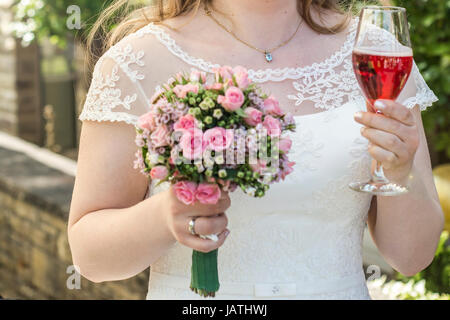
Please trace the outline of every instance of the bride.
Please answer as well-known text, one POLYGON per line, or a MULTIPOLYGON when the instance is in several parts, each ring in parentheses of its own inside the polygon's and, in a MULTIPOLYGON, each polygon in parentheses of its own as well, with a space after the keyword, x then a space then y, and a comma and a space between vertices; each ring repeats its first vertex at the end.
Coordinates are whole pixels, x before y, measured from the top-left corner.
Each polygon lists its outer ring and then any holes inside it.
MULTIPOLYGON (((68 230, 74 264, 78 265, 83 276, 94 282, 113 281, 132 277, 151 266, 147 299, 194 299, 200 298, 189 290, 191 249, 207 252, 219 248, 219 275, 221 286, 216 296, 220 299, 369 299, 362 262, 362 239, 366 224, 380 252, 393 268, 406 275, 412 275, 428 266, 432 260, 443 224, 443 216, 433 181, 429 156, 420 112, 437 100, 415 66, 398 102, 380 101, 384 115, 368 113, 352 70, 351 56, 358 20, 338 9, 336 0, 168 0, 134 11, 118 25, 106 40, 109 46, 95 65, 92 83, 80 118, 83 122, 76 179, 71 206, 68 230), (291 134, 294 171, 284 182, 274 185, 263 199, 253 199, 238 191, 223 196, 217 205, 187 206, 178 201, 169 186, 154 187, 133 165, 136 150, 134 125, 139 116, 147 112, 150 98, 157 86, 176 73, 194 68, 209 73, 215 68, 224 65, 247 67, 251 80, 278 99, 283 110, 294 114, 297 131, 291 134), (348 182, 367 180, 373 158, 383 163, 387 177, 410 186, 409 194, 393 197, 378 197, 349 190, 348 182), (196 235, 219 234, 217 243, 196 235), (197 217, 193 234, 188 230, 192 217, 197 217)), ((120 0, 103 13, 93 31, 92 39, 97 39, 99 30, 111 14, 127 5, 127 0, 120 0)), ((374 41, 387 41, 381 34, 373 34, 374 41)))

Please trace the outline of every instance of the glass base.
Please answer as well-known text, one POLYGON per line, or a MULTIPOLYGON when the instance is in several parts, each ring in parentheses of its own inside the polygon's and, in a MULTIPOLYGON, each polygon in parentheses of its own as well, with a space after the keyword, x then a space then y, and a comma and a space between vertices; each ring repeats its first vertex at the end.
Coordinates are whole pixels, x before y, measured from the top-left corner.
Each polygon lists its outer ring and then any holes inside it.
POLYGON ((370 194, 386 196, 394 196, 404 194, 409 192, 408 188, 394 183, 388 182, 378 182, 371 181, 367 182, 354 182, 349 184, 349 187, 353 190, 360 192, 370 193, 370 194))

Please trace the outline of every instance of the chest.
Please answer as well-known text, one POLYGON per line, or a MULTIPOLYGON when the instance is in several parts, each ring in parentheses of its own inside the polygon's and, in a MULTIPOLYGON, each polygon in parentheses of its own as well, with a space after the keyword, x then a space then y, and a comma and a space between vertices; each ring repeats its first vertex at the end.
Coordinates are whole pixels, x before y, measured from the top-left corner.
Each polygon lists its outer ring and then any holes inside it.
POLYGON ((145 83, 146 87, 154 87, 167 80, 167 76, 182 71, 188 72, 193 68, 209 73, 222 65, 241 65, 246 67, 253 82, 258 84, 265 93, 274 95, 278 99, 283 110, 296 115, 307 115, 338 107, 359 96, 360 92, 352 67, 351 57, 356 29, 356 22, 352 22, 344 40, 343 35, 327 38, 324 45, 318 45, 318 37, 313 44, 298 43, 299 49, 294 52, 288 50, 277 52, 276 56, 277 60, 270 63, 264 62, 264 58, 257 51, 258 57, 250 53, 233 57, 234 52, 239 50, 214 50, 214 44, 201 49, 191 45, 188 40, 177 37, 177 41, 160 27, 152 24, 143 29, 141 33, 155 36, 158 41, 155 45, 160 47, 158 52, 166 52, 163 65, 154 66, 155 75, 150 77, 155 83, 145 83), (291 67, 284 67, 287 63, 291 67), (161 78, 155 77, 157 73, 161 78))
POLYGON ((309 217, 314 220, 326 220, 334 217, 343 223, 359 218, 359 214, 364 211, 370 200, 368 196, 349 190, 348 183, 355 181, 360 181, 368 179, 371 159, 367 151, 367 140, 360 135, 360 125, 353 120, 353 113, 364 107, 364 99, 349 102, 338 108, 319 113, 296 117, 297 131, 289 134, 293 142, 289 159, 295 162, 294 171, 282 182, 271 185, 270 189, 263 198, 254 199, 239 192, 232 195, 232 202, 238 211, 248 208, 260 208, 253 211, 265 216, 275 213, 295 217, 300 212, 303 217, 309 217))

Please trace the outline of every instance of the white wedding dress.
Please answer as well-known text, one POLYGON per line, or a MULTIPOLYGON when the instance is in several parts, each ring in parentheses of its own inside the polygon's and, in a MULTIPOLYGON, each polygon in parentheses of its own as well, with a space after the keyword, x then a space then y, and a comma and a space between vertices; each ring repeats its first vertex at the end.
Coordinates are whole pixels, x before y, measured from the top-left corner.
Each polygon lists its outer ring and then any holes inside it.
MULTIPOLYGON (((296 162, 293 173, 282 183, 274 184, 263 199, 254 199, 238 190, 231 195, 232 204, 228 212, 230 235, 219 250, 219 277, 221 285, 216 297, 222 299, 370 299, 366 284, 362 259, 362 242, 371 196, 348 189, 348 182, 368 179, 371 159, 367 151, 367 140, 360 136, 360 126, 353 120, 353 112, 365 109, 365 104, 352 70, 351 55, 357 24, 356 19, 347 30, 346 41, 328 58, 304 67, 248 70, 252 80, 271 90, 283 105, 292 104, 296 106, 310 105, 319 112, 296 116, 297 130, 291 134, 293 145, 290 159, 296 162)), ((191 67, 208 72, 217 65, 195 57, 183 50, 164 27, 150 24, 120 41, 104 54, 96 65, 91 86, 80 119, 99 121, 122 121, 134 125, 139 115, 147 111, 149 98, 154 88, 182 69, 188 72, 191 67), (173 61, 173 70, 160 69, 158 58, 173 61)), ((196 299, 201 298, 189 290, 191 258, 192 249, 177 243, 151 267, 147 299, 196 299)), ((398 101, 411 108, 417 105, 423 110, 437 100, 415 67, 398 101)), ((383 33, 374 32, 373 41, 388 41, 383 33)), ((154 193, 167 186, 150 189, 154 193)))

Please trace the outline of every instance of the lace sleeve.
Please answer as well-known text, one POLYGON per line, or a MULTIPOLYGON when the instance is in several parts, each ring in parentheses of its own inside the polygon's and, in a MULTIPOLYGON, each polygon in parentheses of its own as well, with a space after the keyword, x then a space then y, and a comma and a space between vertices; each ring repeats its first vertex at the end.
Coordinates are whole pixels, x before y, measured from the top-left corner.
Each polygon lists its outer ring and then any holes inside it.
POLYGON ((144 77, 140 72, 138 68, 143 66, 141 59, 143 54, 132 52, 131 47, 123 46, 116 46, 107 51, 98 61, 94 69, 92 81, 88 91, 83 109, 79 117, 81 121, 87 120, 96 121, 120 121, 135 125, 139 116, 146 112, 147 99, 143 93, 139 83, 144 77))
POLYGON ((397 101, 409 108, 413 108, 414 106, 418 105, 421 111, 422 111, 429 107, 438 100, 438 99, 432 90, 428 86, 422 76, 415 62, 414 62, 412 70, 409 78, 397 101))

